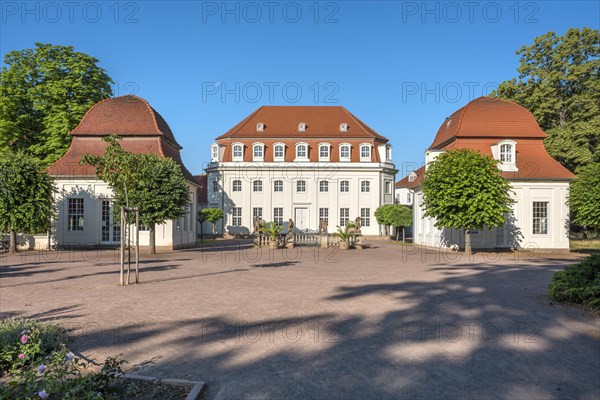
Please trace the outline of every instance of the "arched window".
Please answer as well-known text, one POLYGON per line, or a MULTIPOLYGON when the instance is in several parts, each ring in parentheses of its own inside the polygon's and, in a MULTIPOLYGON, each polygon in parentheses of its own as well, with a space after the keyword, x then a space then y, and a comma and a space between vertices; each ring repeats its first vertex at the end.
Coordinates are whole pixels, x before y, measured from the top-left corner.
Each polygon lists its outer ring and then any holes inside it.
POLYGON ((273 188, 274 192, 283 192, 283 181, 281 180, 276 180, 275 179, 273 188))
POLYGON ((235 192, 241 192, 242 190, 242 184, 241 180, 234 180, 232 183, 232 191, 235 192))
POLYGON ((254 144, 253 145, 253 161, 263 161, 264 159, 264 144, 262 143, 256 143, 254 144))
POLYGON ((371 145, 369 144, 361 144, 360 149, 360 157, 361 161, 371 161, 371 145))
POLYGON ((329 143, 322 143, 320 144, 319 145, 319 160, 322 161, 329 161, 330 159, 330 147, 331 147, 329 143))
POLYGON ((328 181, 320 181, 319 186, 319 191, 322 192, 328 192, 328 181))
POLYGON ((218 151, 219 149, 217 144, 213 144, 211 147, 211 162, 218 162, 218 151))
POLYGON ((512 145, 510 144, 502 144, 500 147, 500 160, 503 162, 507 163, 511 163, 513 162, 512 153, 512 145))
POLYGON ((233 144, 232 149, 233 161, 243 161, 243 144, 239 143, 235 143, 237 144, 233 144))
POLYGON ((303 180, 298 180, 296 184, 296 191, 301 193, 306 192, 306 182, 303 180))
POLYGON ((285 153, 285 145, 282 143, 276 143, 273 148, 274 150, 274 161, 284 161, 285 153))
POLYGON ((385 149, 386 153, 386 161, 391 161, 392 159, 392 147, 389 145, 387 145, 385 149))
POLYGON ((351 153, 351 148, 350 144, 346 143, 342 143, 339 148, 340 150, 340 161, 350 161, 351 153))
POLYGON ((262 185, 262 181, 260 180, 256 180, 254 181, 253 182, 253 191, 256 192, 262 192, 263 188, 262 185))

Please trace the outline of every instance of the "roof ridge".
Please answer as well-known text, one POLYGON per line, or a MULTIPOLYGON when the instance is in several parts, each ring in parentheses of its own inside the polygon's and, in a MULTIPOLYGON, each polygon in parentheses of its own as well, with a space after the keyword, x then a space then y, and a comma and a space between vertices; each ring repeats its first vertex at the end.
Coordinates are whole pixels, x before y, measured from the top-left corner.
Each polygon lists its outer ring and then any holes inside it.
MULTIPOLYGON (((108 100, 118 98, 116 97, 108 97, 104 99, 103 99, 98 102, 95 103, 90 107, 88 109, 80 120, 76 127, 67 133, 71 134, 79 128, 85 119, 88 114, 95 106, 108 100)), ((117 97, 121 97, 123 96, 119 96, 117 97)))
POLYGON ((358 124, 365 130, 368 135, 374 138, 380 138, 382 137, 386 139, 388 139, 379 134, 369 126, 353 114, 343 106, 338 106, 346 113, 358 124))
POLYGON ((249 115, 245 118, 239 123, 235 125, 229 131, 224 134, 227 136, 220 135, 222 136, 217 137, 216 140, 220 139, 231 138, 244 126, 247 124, 250 119, 262 109, 266 106, 262 105, 249 115), (236 128, 237 126, 237 128, 234 132, 228 133, 232 130, 236 128))

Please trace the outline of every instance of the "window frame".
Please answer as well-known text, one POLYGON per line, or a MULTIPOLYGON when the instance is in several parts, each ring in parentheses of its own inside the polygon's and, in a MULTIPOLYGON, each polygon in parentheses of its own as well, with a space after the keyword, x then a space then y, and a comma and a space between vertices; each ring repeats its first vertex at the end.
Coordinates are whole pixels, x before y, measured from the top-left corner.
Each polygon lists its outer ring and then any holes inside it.
POLYGON ((258 193, 263 192, 263 184, 262 180, 258 179, 253 181, 253 192, 258 193))
POLYGON ((274 207, 273 210, 273 222, 277 225, 283 225, 283 207, 274 207), (281 215, 276 215, 279 214, 281 215))
POLYGON ((242 190, 242 181, 238 179, 236 179, 232 181, 232 192, 241 192, 242 190))
POLYGON ((279 179, 274 181, 273 182, 273 191, 279 193, 284 191, 283 189, 284 187, 283 182, 284 181, 279 179), (280 190, 278 190, 278 186, 280 186, 280 190))
POLYGON ((306 181, 304 180, 297 180, 296 183, 296 192, 299 193, 306 193, 306 181), (302 185, 302 190, 300 190, 300 188, 302 185))
POLYGON ((360 162, 371 162, 372 158, 372 145, 368 143, 362 143, 359 147, 360 162), (363 153, 363 149, 368 149, 368 156, 364 156, 363 153))
POLYGON ((343 180, 341 181, 340 182, 340 193, 349 193, 350 191, 350 181, 348 180, 343 180))
POLYGON ((370 193, 370 181, 366 180, 362 180, 361 183, 361 193, 370 193))
POLYGON ((329 192, 329 182, 326 180, 321 180, 319 183, 319 192, 321 193, 325 193, 329 192))
POLYGON ((361 208, 360 211, 361 227, 370 227, 371 216, 370 213, 370 208, 361 208), (364 214, 368 214, 365 217, 364 214), (366 209, 366 213, 365 212, 366 209))
POLYGON ((339 209, 339 217, 340 227, 345 227, 350 220, 350 208, 347 207, 343 207, 339 209))
POLYGON ((327 207, 320 207, 319 210, 319 224, 324 221, 328 224, 329 224, 329 208, 327 207))
POLYGON ((549 226, 549 213, 550 206, 549 208, 550 201, 532 201, 532 214, 531 212, 532 220, 532 235, 541 236, 548 236, 550 231, 549 226), (544 209, 543 211, 545 215, 541 216, 542 215, 535 215, 543 210, 536 209, 536 205, 543 205, 544 209), (540 229, 536 233, 536 228, 540 229))
POLYGON ((319 161, 330 161, 331 153, 331 147, 330 143, 320 143, 318 146, 319 157, 319 161), (326 155, 322 155, 322 150, 323 150, 325 149, 327 154, 326 155))
POLYGON ((218 162, 219 160, 219 147, 217 144, 213 144, 212 146, 211 144, 211 162, 218 162))
POLYGON ((233 143, 232 146, 232 160, 235 161, 243 161, 244 155, 244 145, 241 143, 233 143), (236 148, 241 148, 241 155, 237 155, 236 157, 236 148))
POLYGON ((295 148, 296 151, 295 155, 296 155, 295 161, 308 161, 309 159, 308 154, 309 156, 309 147, 307 143, 303 142, 298 142, 300 143, 296 143, 295 148), (305 155, 303 156, 299 155, 299 150, 302 146, 305 150, 305 155))
POLYGON ((280 162, 285 160, 285 144, 280 142, 273 144, 273 160, 276 161, 280 162), (282 155, 280 156, 277 155, 277 151, 279 147, 280 148, 282 149, 282 155))
POLYGON ((352 146, 348 143, 341 143, 339 146, 339 161, 342 162, 350 162, 351 160, 351 156, 352 146), (347 156, 343 156, 343 149, 347 147, 348 154, 347 156))
POLYGON ((258 162, 260 162, 264 161, 265 146, 264 143, 263 143, 257 142, 259 143, 253 143, 252 147, 253 151, 252 150, 253 161, 258 162), (258 156, 256 155, 257 149, 260 149, 260 155, 258 156))
POLYGON ((233 207, 232 210, 232 226, 237 227, 243 226, 242 225, 242 207, 233 207), (236 212, 236 211, 240 211, 237 214, 240 214, 236 216, 236 212))
POLYGON ((85 202, 84 198, 80 197, 69 197, 67 200, 67 225, 68 231, 85 231, 85 202))

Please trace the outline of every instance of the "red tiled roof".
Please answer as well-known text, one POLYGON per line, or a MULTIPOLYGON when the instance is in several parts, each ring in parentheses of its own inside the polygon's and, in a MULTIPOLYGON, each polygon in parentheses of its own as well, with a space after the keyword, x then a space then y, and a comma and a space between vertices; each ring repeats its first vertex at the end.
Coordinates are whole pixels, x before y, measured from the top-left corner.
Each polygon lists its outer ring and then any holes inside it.
POLYGON ((410 182, 408 179, 410 174, 405 177, 397 182, 396 181, 395 187, 398 188, 407 188, 411 189, 420 185, 423 179, 423 177, 425 170, 425 166, 423 166, 412 172, 416 173, 416 178, 414 181, 410 182))
POLYGON ((369 138, 387 142, 388 139, 376 132, 342 106, 262 106, 247 117, 227 132, 215 140, 220 140, 228 138, 296 138, 300 139, 319 138, 341 138, 345 139, 362 138, 369 138), (306 123, 307 127, 305 132, 298 132, 298 125, 302 122, 306 123), (264 132, 257 132, 256 127, 258 123, 265 123, 264 132), (343 122, 348 124, 348 132, 340 132, 340 126, 343 122))
POLYGON ((547 136, 541 129, 534 117, 527 109, 510 101, 485 96, 477 98, 455 112, 441 125, 433 142, 430 147, 431 149, 444 147, 449 142, 457 138, 479 137, 498 138, 534 138, 543 139, 547 136))
POLYGON ((97 103, 88 110, 76 128, 70 132, 72 136, 104 136, 115 134, 122 137, 133 136, 161 136, 172 142, 179 147, 170 128, 167 123, 159 113, 151 107, 149 103, 144 99, 134 95, 127 95, 103 100, 97 103))

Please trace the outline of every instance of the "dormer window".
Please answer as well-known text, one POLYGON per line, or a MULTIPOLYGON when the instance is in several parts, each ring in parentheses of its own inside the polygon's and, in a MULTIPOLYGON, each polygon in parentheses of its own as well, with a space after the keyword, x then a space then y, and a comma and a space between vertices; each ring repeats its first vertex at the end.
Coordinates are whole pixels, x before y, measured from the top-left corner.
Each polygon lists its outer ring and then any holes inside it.
POLYGON ((217 144, 213 144, 211 147, 211 162, 218 162, 218 156, 219 148, 217 144))
POLYGON ((329 161, 330 159, 330 147, 331 147, 329 143, 323 143, 319 144, 319 161, 329 161))
POLYGON ((348 132, 348 124, 346 123, 341 123, 340 126, 340 132, 348 132))
POLYGON ((307 126, 305 122, 302 122, 298 124, 298 132, 305 132, 307 127, 307 126))
POLYGON ((274 161, 284 161, 285 155, 285 145, 282 143, 275 143, 273 147, 274 161))
POLYGON ((387 145, 385 149, 386 159, 386 161, 391 161, 392 159, 392 149, 390 145, 387 145))
POLYGON ((346 143, 342 143, 339 148, 340 154, 340 161, 347 162, 351 161, 351 148, 350 144, 346 143))
POLYGON ((408 177, 408 181, 410 182, 414 182, 416 180, 417 176, 417 175, 414 171, 410 173, 408 177))
POLYGON ((369 144, 361 144, 360 149, 360 161, 366 162, 370 162, 371 160, 371 145, 369 144))
POLYGON ((253 145, 253 161, 263 161, 264 159, 264 144, 262 143, 256 143, 254 144, 253 145))
POLYGON ((517 171, 516 162, 516 142, 512 140, 503 140, 492 146, 492 153, 495 159, 501 161, 498 165, 499 168, 504 171, 517 171))
POLYGON ((243 144, 239 143, 235 143, 232 147, 232 155, 233 161, 243 161, 243 144))
POLYGON ((308 161, 308 145, 305 143, 299 143, 297 144, 296 145, 296 157, 295 161, 308 161))
POLYGON ((256 127, 256 131, 259 132, 263 132, 265 127, 265 124, 263 123, 257 123, 256 127))

